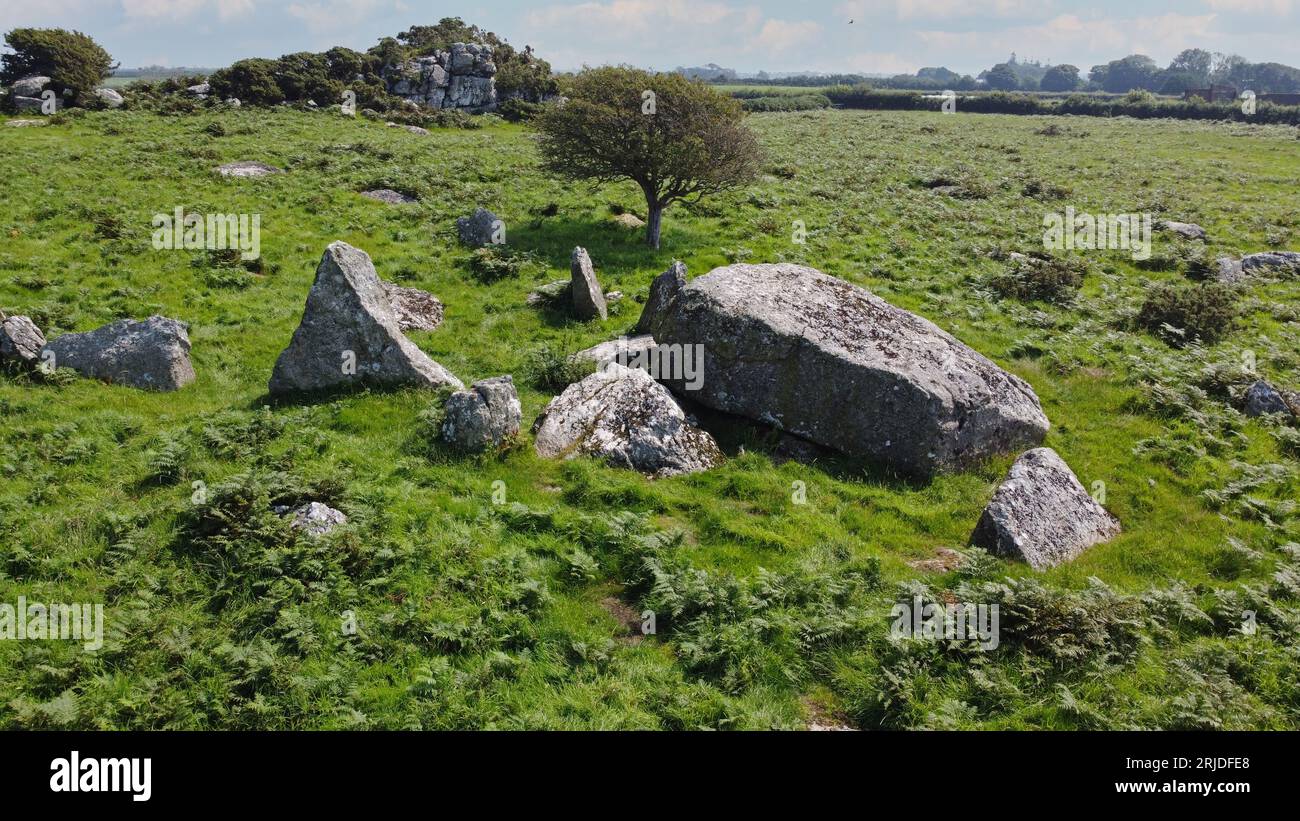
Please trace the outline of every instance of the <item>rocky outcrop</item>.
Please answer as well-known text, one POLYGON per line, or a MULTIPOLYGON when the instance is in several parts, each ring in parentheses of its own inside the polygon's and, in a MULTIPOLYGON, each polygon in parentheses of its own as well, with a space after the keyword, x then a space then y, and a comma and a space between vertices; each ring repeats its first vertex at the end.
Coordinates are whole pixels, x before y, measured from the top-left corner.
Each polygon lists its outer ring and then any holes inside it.
POLYGON ((0 313, 0 364, 10 364, 25 368, 33 368, 39 364, 41 352, 46 347, 46 340, 40 329, 29 317, 23 316, 5 317, 0 313))
POLYGON ((444 306, 434 295, 422 290, 383 282, 382 286, 389 300, 400 330, 406 332, 414 330, 425 331, 435 330, 441 323, 444 317, 444 306))
POLYGON ((511 375, 505 375, 474 383, 469 390, 453 393, 447 401, 441 433, 443 441, 458 450, 465 452, 478 452, 502 446, 518 435, 522 417, 521 405, 511 375))
POLYGON ((1253 253, 1242 258, 1241 267, 1246 274, 1283 271, 1291 273, 1300 273, 1300 252, 1282 251, 1253 253))
POLYGON ((475 113, 494 110, 498 104, 494 77, 497 71, 491 46, 477 44, 455 43, 449 51, 438 51, 433 54, 386 67, 382 73, 389 93, 411 102, 437 109, 460 109, 475 113))
MULTIPOLYGON (((754 419, 847 454, 887 464, 904 473, 923 476, 971 464, 991 454, 1017 450, 1040 443, 1050 425, 1031 387, 923 318, 893 306, 865 290, 811 268, 790 264, 725 266, 680 287, 668 286, 669 302, 657 315, 642 318, 641 328, 651 333, 659 345, 702 346, 703 368, 689 396, 707 406, 754 419)), ((688 383, 674 374, 665 383, 680 393, 688 383)))
POLYGON ((348 520, 345 514, 320 502, 311 502, 294 509, 284 506, 273 508, 274 512, 282 516, 292 516, 290 527, 314 538, 326 535, 340 525, 346 524, 348 520))
POLYGON ((271 394, 330 390, 359 385, 437 387, 449 385, 461 390, 463 383, 405 338, 389 297, 376 274, 371 258, 364 252, 337 240, 328 246, 317 269, 315 281, 309 293, 304 315, 289 345, 278 357, 268 388, 271 394))
POLYGON ((1240 260, 1227 256, 1221 256, 1216 259, 1216 279, 1220 282, 1226 284, 1236 284, 1242 282, 1246 277, 1240 260))
POLYGON ((657 477, 696 472, 713 467, 722 461, 722 453, 711 436, 694 425, 668 390, 654 380, 644 371, 627 368, 614 364, 571 385, 549 403, 534 426, 536 452, 545 457, 568 458, 583 455, 599 458, 614 466, 630 468, 657 477))
POLYGON ((194 381, 195 375, 190 359, 191 346, 185 325, 177 320, 155 315, 143 321, 121 320, 86 333, 70 333, 57 337, 46 345, 40 357, 56 368, 70 368, 85 376, 116 384, 157 391, 174 391, 194 381))
POLYGON ((994 553, 1023 560, 1039 571, 1073 559, 1090 546, 1111 539, 1122 531, 1119 521, 1090 496, 1065 462, 1051 448, 1036 448, 1020 456, 986 508, 970 540, 973 544, 994 553))
POLYGON ((502 223, 494 213, 482 207, 477 207, 471 216, 458 218, 456 224, 459 239, 464 244, 474 248, 495 244, 497 228, 502 223))
POLYGON ((52 81, 51 77, 39 75, 30 75, 14 81, 9 87, 9 91, 12 97, 40 98, 42 92, 52 81))
POLYGON ((418 202, 417 198, 402 193, 391 189, 374 189, 360 192, 363 197, 385 203, 394 205, 407 204, 418 202))
POLYGON ((571 293, 575 315, 581 319, 599 318, 603 320, 607 318, 607 307, 602 290, 596 278, 593 265, 587 251, 581 247, 575 247, 571 256, 571 293))

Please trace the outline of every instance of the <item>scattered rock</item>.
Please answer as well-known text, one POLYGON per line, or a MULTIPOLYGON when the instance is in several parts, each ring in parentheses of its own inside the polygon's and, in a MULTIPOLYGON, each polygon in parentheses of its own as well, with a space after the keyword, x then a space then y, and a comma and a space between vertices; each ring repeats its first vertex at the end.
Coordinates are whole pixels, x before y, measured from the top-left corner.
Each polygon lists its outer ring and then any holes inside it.
POLYGON ((444 317, 444 306, 434 295, 422 290, 383 282, 382 286, 389 299, 400 330, 406 332, 414 330, 423 331, 434 331, 441 323, 444 317))
POLYGON ((211 90, 210 84, 205 82, 188 87, 186 91, 190 94, 200 98, 205 98, 210 94, 211 90))
POLYGON ((121 320, 89 332, 63 334, 47 344, 41 356, 45 359, 47 351, 53 354, 52 365, 57 368, 71 368, 85 376, 116 384, 157 391, 174 391, 194 381, 195 375, 190 359, 191 344, 184 324, 176 320, 156 315, 142 321, 121 320))
POLYGON ((657 477, 669 476, 706 470, 722 462, 722 453, 711 436, 693 425, 669 391, 643 371, 630 369, 614 364, 571 385, 550 402, 534 426, 537 452, 544 457, 563 458, 585 455, 603 459, 611 465, 629 468, 657 477))
POLYGON ((121 94, 115 90, 110 88, 96 88, 94 94, 109 108, 117 108, 123 105, 125 101, 121 94))
POLYGON ((0 321, 0 363, 9 363, 28 368, 35 367, 39 362, 41 353, 47 344, 42 332, 28 316, 15 316, 5 318, 0 321))
POLYGON ((995 553, 1024 560, 1036 570, 1049 568, 1073 559, 1092 545, 1109 540, 1121 532, 1120 522, 1092 498, 1065 462, 1051 448, 1037 448, 1020 455, 984 512, 971 537, 971 543, 995 553))
POLYGON ((622 292, 617 290, 604 293, 604 298, 607 305, 621 300, 624 296, 622 292))
POLYGON ((1286 414, 1292 414, 1291 408, 1281 393, 1265 380, 1257 380, 1247 390, 1245 394, 1245 411, 1248 416, 1255 417, 1281 413, 1286 414))
POLYGON ((414 203, 418 202, 417 198, 402 193, 391 189, 376 189, 361 192, 361 196, 385 203, 397 205, 414 203))
POLYGON ((1281 251, 1279 252, 1265 252, 1248 255, 1241 260, 1241 267, 1248 274, 1259 272, 1282 270, 1293 272, 1300 271, 1300 252, 1281 251))
POLYGON ((393 128, 401 128, 413 134, 421 136, 429 136, 431 132, 424 128, 412 125, 405 125, 392 122, 388 122, 386 125, 393 128))
POLYGON ((389 386, 410 385, 434 388, 449 385, 462 390, 462 382, 404 337, 389 297, 378 278, 369 255, 339 240, 328 246, 317 269, 315 281, 309 293, 304 315, 289 345, 278 357, 268 388, 271 394, 318 391, 360 384, 389 386))
POLYGON ((319 537, 327 534, 339 526, 347 523, 348 519, 345 514, 338 510, 318 502, 311 502, 294 510, 284 507, 277 507, 273 510, 280 515, 287 515, 291 513, 293 517, 290 526, 307 534, 312 537, 319 537))
POLYGON ((1207 235, 1205 230, 1200 226, 1196 224, 1172 221, 1165 221, 1162 226, 1168 230, 1190 240, 1205 240, 1207 235))
POLYGON ((518 435, 522 417, 521 405, 511 375, 505 375, 474 383, 469 390, 453 393, 446 402, 446 413, 441 430, 443 441, 461 451, 477 452, 501 446, 518 435))
POLYGON ((575 315, 582 319, 589 319, 598 317, 603 320, 607 318, 607 308, 601 288, 596 278, 591 260, 586 250, 581 247, 575 247, 571 257, 571 292, 575 315))
POLYGON ((645 226, 645 222, 630 212, 626 212, 615 217, 612 221, 624 228, 633 229, 638 229, 645 226))
POLYGON ((612 362, 616 362, 627 367, 640 352, 655 348, 655 339, 647 333, 630 337, 622 337, 602 343, 571 355, 570 360, 576 362, 594 362, 600 369, 612 362))
MULTIPOLYGON (((1031 387, 923 318, 893 306, 868 291, 810 268, 791 264, 723 266, 686 284, 660 313, 642 317, 639 327, 652 333, 659 345, 702 345, 703 369, 690 396, 706 406, 754 419, 847 454, 879 461, 908 474, 927 476, 936 471, 964 466, 990 455, 1040 443, 1050 425, 1031 387)), ((680 393, 686 386, 682 378, 667 378, 664 382, 680 393)))
POLYGON ((484 208, 478 207, 471 216, 459 218, 456 223, 458 234, 461 242, 472 247, 481 247, 495 243, 497 229, 502 223, 494 213, 484 208))
POLYGON ((1225 284, 1235 284, 1244 280, 1246 276, 1243 270, 1242 261, 1226 256, 1221 256, 1216 259, 1217 270, 1215 279, 1225 284))
POLYGON ((229 107, 239 109, 242 105, 240 99, 232 97, 233 98, 228 98, 225 102, 229 107))
POLYGON ((525 300, 527 305, 536 306, 557 302, 563 299, 567 301, 571 285, 571 281, 567 279, 553 282, 540 286, 528 294, 525 300))
POLYGON ((949 572, 958 568, 964 563, 964 557, 958 551, 948 548, 938 548, 934 558, 916 560, 908 562, 909 566, 921 571, 939 573, 949 572))
POLYGON ((46 121, 41 120, 19 119, 10 120, 5 123, 7 127, 37 127, 47 125, 46 121))
MULTIPOLYGON (((15 109, 20 112, 32 112, 44 114, 44 102, 42 99, 23 96, 13 96, 12 103, 15 109)), ((55 107, 56 111, 62 107, 62 101, 55 98, 55 107)))
POLYGON ((656 277, 651 284, 648 297, 637 325, 637 331, 649 334, 654 318, 671 310, 679 293, 687 285, 687 269, 684 263, 675 260, 667 270, 656 277))
POLYGON ((219 166, 217 170, 220 175, 225 177, 246 178, 260 177, 283 173, 282 169, 263 163, 254 161, 240 161, 219 166))

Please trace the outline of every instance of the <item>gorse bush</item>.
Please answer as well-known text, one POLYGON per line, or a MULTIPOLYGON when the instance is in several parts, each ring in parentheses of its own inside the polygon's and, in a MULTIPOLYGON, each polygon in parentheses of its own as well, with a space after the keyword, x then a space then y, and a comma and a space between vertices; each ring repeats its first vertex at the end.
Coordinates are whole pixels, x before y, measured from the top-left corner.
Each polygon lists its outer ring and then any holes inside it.
POLYGON ((1184 286, 1169 284, 1158 285, 1152 290, 1138 313, 1137 321, 1140 326, 1161 336, 1172 344, 1181 345, 1196 339, 1210 345, 1224 338, 1231 329, 1238 312, 1236 305, 1239 299, 1231 287, 1215 282, 1192 286, 1184 286))
POLYGON ((110 55, 90 37, 79 32, 53 29, 17 28, 5 34, 5 43, 12 52, 0 56, 0 85, 7 85, 25 76, 34 75, 49 76, 57 94, 70 89, 79 105, 99 105, 93 92, 116 67, 110 55))
POLYGON ((1008 270, 992 278, 989 285, 1001 296, 1025 300, 1037 300, 1066 305, 1073 300, 1082 286, 1087 265, 1083 258, 1029 255, 1013 258, 1008 270))

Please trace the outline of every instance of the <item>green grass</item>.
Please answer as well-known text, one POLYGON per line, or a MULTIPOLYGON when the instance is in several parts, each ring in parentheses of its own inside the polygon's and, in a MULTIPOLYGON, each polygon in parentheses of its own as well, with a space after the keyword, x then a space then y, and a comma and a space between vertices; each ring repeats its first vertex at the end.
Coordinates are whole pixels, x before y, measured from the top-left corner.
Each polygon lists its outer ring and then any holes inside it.
POLYGON ((362 119, 249 110, 163 118, 139 111, 93 113, 43 128, 0 128, 0 151, 14 158, 0 193, 0 309, 32 315, 51 335, 159 312, 191 323, 196 384, 163 396, 95 383, 0 376, 0 601, 103 601, 109 614, 106 647, 93 655, 66 641, 0 642, 0 724, 10 727, 199 728, 799 728, 816 715, 862 727, 1300 727, 1296 555, 1278 549, 1297 538, 1295 459, 1282 454, 1268 425, 1237 416, 1201 375, 1208 365, 1235 366, 1248 350, 1275 383, 1298 388, 1297 281, 1259 281, 1243 291, 1237 328, 1216 346, 1173 348, 1131 322, 1154 282, 1179 281, 1186 248, 1157 233, 1165 270, 1139 266, 1121 252, 1090 255, 1081 293, 1067 305, 999 300, 987 283, 1006 270, 1001 251, 1040 249, 1044 211, 1154 212, 1205 226, 1211 255, 1297 246, 1294 196, 1300 165, 1293 129, 1169 121, 1073 120, 1058 137, 1037 133, 1056 118, 830 111, 751 116, 768 154, 766 176, 752 188, 668 211, 661 251, 611 221, 616 210, 645 211, 631 185, 592 191, 541 175, 528 129, 499 123, 422 137, 362 119), (716 471, 657 482, 587 461, 553 462, 535 456, 529 438, 499 457, 453 458, 432 447, 426 417, 436 398, 416 391, 378 392, 267 406, 266 379, 297 323, 322 249, 337 238, 368 251, 383 278, 433 291, 447 304, 445 324, 412 340, 465 381, 514 373, 528 424, 551 397, 528 380, 527 363, 537 349, 578 350, 629 330, 651 279, 678 258, 697 276, 731 261, 808 263, 929 318, 1033 385, 1054 425, 1048 439, 1088 486, 1101 481, 1124 535, 1049 573, 982 556, 964 573, 924 573, 908 563, 963 544, 1012 457, 919 485, 847 463, 775 465, 768 440, 752 432, 719 432, 732 458, 716 471), (149 220, 180 205, 199 212, 261 213, 263 272, 233 287, 194 252, 154 252, 149 220), (887 639, 889 606, 919 585, 926 595, 1002 600, 1007 640, 993 653, 887 639), (524 304, 535 286, 565 277, 574 244, 588 248, 604 287, 627 294, 606 322, 581 322, 524 304), (454 220, 480 204, 504 218, 510 247, 532 257, 518 276, 483 284, 455 239, 454 220), (350 513, 351 524, 321 544, 296 542, 266 509, 273 500, 322 499, 350 513), (634 641, 603 599, 657 612, 658 635, 634 641), (289 172, 261 180, 220 180, 211 169, 233 160, 264 160, 289 172), (381 185, 420 195, 420 205, 391 208, 356 194, 381 185), (958 176, 981 196, 957 199, 925 187, 938 171, 958 176), (1277 472, 1240 491, 1229 483, 1272 464, 1277 472), (1261 631, 1241 635, 1240 610, 1256 610, 1261 631), (357 636, 338 629, 350 609, 362 625, 357 636), (790 242, 794 220, 808 227, 807 244, 790 242), (794 482, 806 483, 807 505, 792 502, 794 482), (492 503, 496 480, 506 483, 507 504, 492 503), (195 506, 193 482, 203 482, 210 500, 195 506), (208 531, 214 509, 232 518, 208 531), (1030 182, 1050 195, 1021 197, 1030 182))

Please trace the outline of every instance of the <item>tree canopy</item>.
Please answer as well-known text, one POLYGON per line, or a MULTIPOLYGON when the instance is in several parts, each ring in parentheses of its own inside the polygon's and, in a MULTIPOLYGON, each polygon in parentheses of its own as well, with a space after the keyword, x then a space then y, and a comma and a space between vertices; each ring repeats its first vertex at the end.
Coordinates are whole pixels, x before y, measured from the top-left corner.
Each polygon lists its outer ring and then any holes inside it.
POLYGON ((61 92, 68 88, 81 102, 91 98, 95 89, 117 67, 108 53, 92 38, 80 32, 54 29, 18 28, 10 31, 5 37, 5 44, 14 52, 0 56, 0 83, 9 84, 23 77, 33 75, 49 76, 54 86, 61 92))

